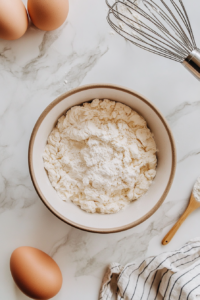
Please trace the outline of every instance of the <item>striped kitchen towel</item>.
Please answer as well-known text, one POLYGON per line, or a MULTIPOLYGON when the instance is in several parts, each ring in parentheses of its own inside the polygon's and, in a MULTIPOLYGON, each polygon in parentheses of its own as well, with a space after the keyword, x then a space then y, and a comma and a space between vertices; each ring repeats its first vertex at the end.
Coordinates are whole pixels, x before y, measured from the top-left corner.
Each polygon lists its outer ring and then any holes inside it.
POLYGON ((110 300, 115 294, 117 300, 187 300, 200 299, 200 238, 196 238, 186 244, 181 248, 179 250, 163 253, 157 256, 147 258, 139 263, 130 263, 123 267, 117 263, 112 263, 109 267, 103 279, 102 288, 101 288, 99 300, 110 300))

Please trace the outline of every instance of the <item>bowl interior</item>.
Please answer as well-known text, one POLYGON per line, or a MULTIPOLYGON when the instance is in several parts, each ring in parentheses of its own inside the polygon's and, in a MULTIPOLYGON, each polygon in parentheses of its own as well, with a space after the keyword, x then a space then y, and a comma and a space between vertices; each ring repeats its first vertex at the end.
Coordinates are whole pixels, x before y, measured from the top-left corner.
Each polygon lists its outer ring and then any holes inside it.
POLYGON ((163 118, 153 105, 136 93, 122 88, 111 86, 105 86, 88 86, 80 88, 59 98, 50 104, 40 117, 34 129, 30 143, 29 160, 30 170, 33 181, 37 191, 41 198, 51 211, 64 221, 79 228, 95 232, 114 232, 127 229, 137 225, 152 215, 162 203, 167 194, 173 179, 175 167, 175 151, 172 137, 170 131, 163 118), (148 192, 136 201, 131 203, 126 209, 118 213, 106 215, 96 214, 90 214, 83 211, 71 202, 65 202, 61 200, 54 189, 51 185, 44 168, 42 156, 47 139, 51 131, 55 125, 59 117, 71 107, 93 99, 96 98, 105 98, 121 102, 129 106, 135 110, 145 118, 149 127, 154 135, 158 150, 158 161, 157 174, 148 192))

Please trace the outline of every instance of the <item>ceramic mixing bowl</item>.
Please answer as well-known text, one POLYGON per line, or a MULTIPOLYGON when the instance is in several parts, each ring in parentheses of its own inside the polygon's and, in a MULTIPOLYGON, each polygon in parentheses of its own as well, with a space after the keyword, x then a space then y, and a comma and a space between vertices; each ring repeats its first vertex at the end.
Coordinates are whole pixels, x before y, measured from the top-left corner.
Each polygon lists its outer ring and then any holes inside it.
POLYGON ((171 186, 174 176, 176 165, 176 155, 175 146, 172 134, 168 125, 165 119, 155 106, 142 96, 131 90, 119 86, 103 84, 95 84, 80 87, 72 90, 59 97, 50 104, 43 112, 39 118, 33 130, 29 147, 29 164, 30 174, 35 188, 40 198, 52 213, 65 222, 77 228, 91 232, 102 233, 110 233, 117 232, 129 229, 143 222, 147 219, 160 207, 167 195, 171 186), (157 174, 147 193, 137 200, 132 202, 126 209, 114 214, 91 214, 84 211, 74 204, 70 202, 65 202, 60 199, 57 193, 51 185, 44 167, 42 156, 48 136, 55 125, 59 117, 65 113, 71 107, 94 99, 95 98, 105 98, 123 103, 129 106, 143 116, 154 135, 158 150, 157 155, 158 159, 157 174))

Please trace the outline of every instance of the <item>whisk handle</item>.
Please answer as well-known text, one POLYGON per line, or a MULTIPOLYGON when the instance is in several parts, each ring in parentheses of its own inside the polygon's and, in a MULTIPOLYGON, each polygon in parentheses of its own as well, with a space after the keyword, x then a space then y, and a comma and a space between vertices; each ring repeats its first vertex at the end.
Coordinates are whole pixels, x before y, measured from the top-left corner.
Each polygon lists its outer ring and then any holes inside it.
POLYGON ((194 76, 200 80, 200 49, 197 48, 193 50, 183 62, 183 64, 194 76))

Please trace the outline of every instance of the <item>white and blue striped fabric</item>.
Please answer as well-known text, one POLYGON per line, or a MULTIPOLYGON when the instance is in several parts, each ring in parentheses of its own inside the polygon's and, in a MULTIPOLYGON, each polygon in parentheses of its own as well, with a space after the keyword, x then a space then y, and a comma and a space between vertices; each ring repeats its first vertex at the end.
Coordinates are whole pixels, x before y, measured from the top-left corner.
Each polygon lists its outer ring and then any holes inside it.
POLYGON ((117 300, 187 300, 200 299, 200 238, 196 238, 188 243, 178 250, 169 252, 166 252, 154 257, 150 257, 139 263, 130 263, 123 267, 117 263, 112 263, 109 267, 103 279, 102 286, 100 293, 99 300, 110 300, 115 294, 117 300))

